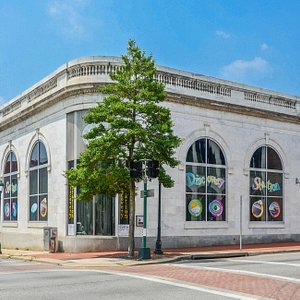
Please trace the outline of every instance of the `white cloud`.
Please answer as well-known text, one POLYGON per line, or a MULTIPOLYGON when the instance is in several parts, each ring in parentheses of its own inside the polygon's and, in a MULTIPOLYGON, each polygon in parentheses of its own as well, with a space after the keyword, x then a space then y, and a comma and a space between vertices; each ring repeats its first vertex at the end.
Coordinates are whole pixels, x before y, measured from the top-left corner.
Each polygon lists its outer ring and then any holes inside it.
POLYGON ((260 48, 261 48, 262 51, 265 51, 269 49, 269 46, 265 43, 263 43, 260 48))
POLYGON ((218 30, 217 32, 216 30, 216 35, 224 39, 227 39, 231 37, 231 35, 230 34, 223 31, 218 30))
POLYGON ((225 66, 221 69, 220 73, 222 77, 230 80, 234 80, 238 81, 245 80, 257 77, 257 76, 262 77, 269 75, 271 73, 272 69, 269 63, 265 60, 260 57, 256 57, 252 60, 237 60, 225 66))
POLYGON ((48 7, 48 13, 50 17, 52 17, 64 35, 70 38, 83 38, 86 33, 86 29, 84 23, 84 19, 81 12, 87 4, 87 0, 55 0, 50 3, 48 7))

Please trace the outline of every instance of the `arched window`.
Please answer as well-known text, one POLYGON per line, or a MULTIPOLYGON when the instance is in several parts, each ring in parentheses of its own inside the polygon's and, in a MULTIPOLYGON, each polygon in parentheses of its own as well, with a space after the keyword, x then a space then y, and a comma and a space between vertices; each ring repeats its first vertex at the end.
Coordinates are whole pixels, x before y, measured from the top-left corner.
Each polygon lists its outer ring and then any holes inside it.
POLYGON ((30 203, 29 208, 29 221, 48 221, 48 174, 47 170, 48 158, 45 146, 40 140, 34 146, 30 156, 29 171, 29 199, 30 203))
POLYGON ((188 150, 186 161, 186 221, 226 221, 226 166, 224 154, 218 145, 213 141, 204 137, 203 139, 197 140, 188 150))
POLYGON ((274 149, 268 146, 262 146, 255 151, 251 159, 250 164, 250 221, 283 221, 283 170, 281 160, 279 156, 274 149))
POLYGON ((18 217, 18 177, 17 179, 18 168, 16 156, 13 151, 10 151, 7 156, 5 163, 4 170, 4 189, 3 212, 3 221, 17 221, 18 217))

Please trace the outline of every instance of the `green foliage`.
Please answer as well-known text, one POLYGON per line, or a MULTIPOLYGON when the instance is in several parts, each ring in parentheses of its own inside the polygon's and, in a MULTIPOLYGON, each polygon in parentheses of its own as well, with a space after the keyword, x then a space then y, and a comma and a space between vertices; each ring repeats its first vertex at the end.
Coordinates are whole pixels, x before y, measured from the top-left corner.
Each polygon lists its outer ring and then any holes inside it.
POLYGON ((161 162, 160 177, 159 177, 164 186, 171 187, 173 183, 170 177, 165 171, 164 166, 174 167, 179 163, 174 157, 174 149, 180 145, 180 139, 173 134, 170 110, 160 104, 166 97, 163 84, 154 80, 156 70, 154 61, 151 55, 146 56, 145 52, 140 50, 133 40, 129 40, 127 54, 122 56, 123 66, 115 73, 110 76, 115 83, 101 87, 101 92, 107 96, 95 107, 90 109, 84 119, 86 123, 95 124, 94 128, 84 137, 90 141, 87 148, 80 156, 80 162, 75 169, 67 171, 66 175, 69 181, 69 185, 80 186, 81 192, 79 198, 84 199, 90 199, 92 195, 99 193, 106 193, 113 195, 127 189, 130 183, 130 179, 128 166, 130 161, 142 159, 155 159, 161 162))

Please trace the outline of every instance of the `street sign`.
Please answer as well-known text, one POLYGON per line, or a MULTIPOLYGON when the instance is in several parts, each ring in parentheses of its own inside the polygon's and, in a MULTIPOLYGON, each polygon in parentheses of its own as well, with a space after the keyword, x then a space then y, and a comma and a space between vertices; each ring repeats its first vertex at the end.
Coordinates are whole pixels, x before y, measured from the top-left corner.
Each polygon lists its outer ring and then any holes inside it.
POLYGON ((136 227, 143 227, 144 223, 144 219, 143 215, 136 215, 136 227))
MULTIPOLYGON (((154 197, 154 189, 149 189, 151 190, 147 190, 147 197, 154 197)), ((144 198, 144 190, 143 190, 141 191, 140 192, 140 198, 144 198)))

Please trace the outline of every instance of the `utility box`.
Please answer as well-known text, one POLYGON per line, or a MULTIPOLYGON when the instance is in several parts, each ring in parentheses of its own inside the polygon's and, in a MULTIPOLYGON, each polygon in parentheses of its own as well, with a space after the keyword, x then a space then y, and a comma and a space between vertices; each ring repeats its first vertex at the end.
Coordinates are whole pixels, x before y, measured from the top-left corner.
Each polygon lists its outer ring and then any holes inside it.
POLYGON ((44 227, 44 249, 45 251, 49 251, 53 253, 56 252, 57 238, 57 227, 44 227))

